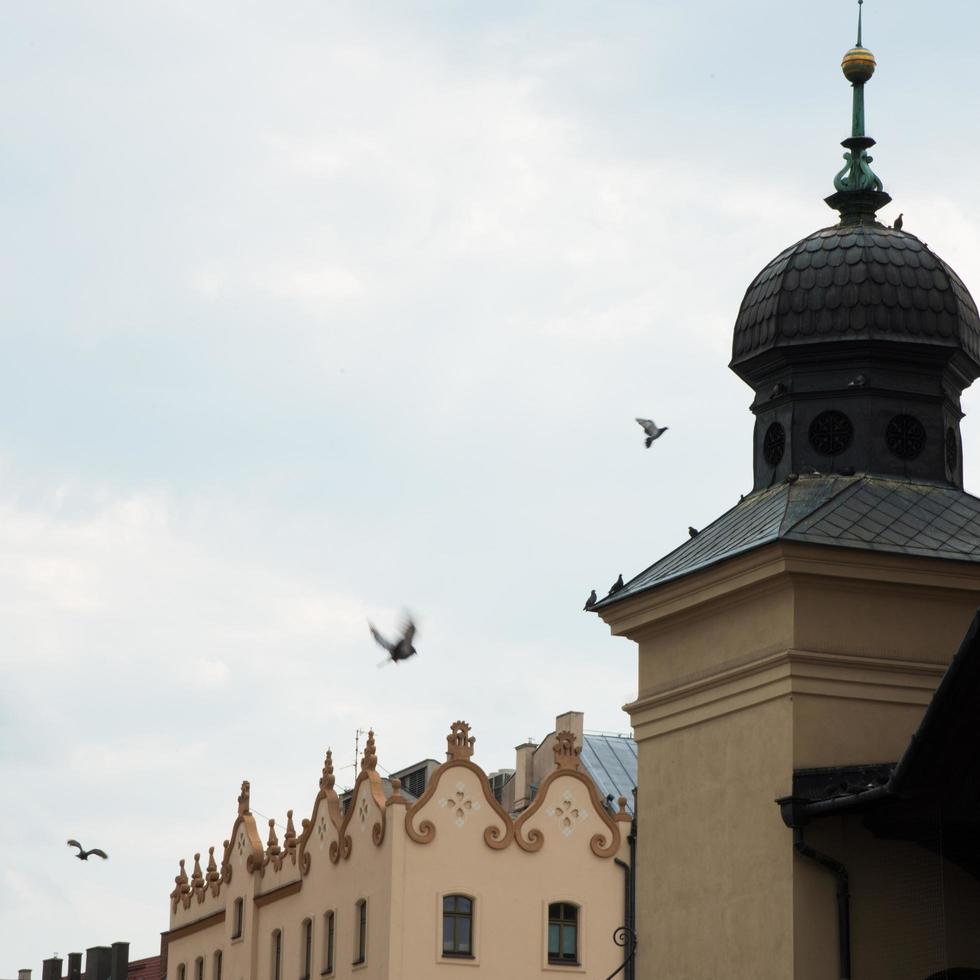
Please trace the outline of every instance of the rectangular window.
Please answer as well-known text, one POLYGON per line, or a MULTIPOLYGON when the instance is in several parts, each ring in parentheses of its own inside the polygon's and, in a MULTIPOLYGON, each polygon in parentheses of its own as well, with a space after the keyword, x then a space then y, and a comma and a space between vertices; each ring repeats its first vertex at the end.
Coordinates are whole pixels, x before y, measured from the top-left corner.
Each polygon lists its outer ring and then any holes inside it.
POLYGON ((578 964, 577 938, 579 908, 571 903, 551 903, 548 910, 548 963, 565 964, 578 964))
POLYGON ((324 967, 322 973, 324 975, 332 974, 334 969, 335 918, 334 911, 325 912, 324 927, 324 967))
POLYGON ((463 895, 448 895, 443 898, 443 957, 472 957, 473 900, 463 895))
POLYGON ((282 946, 282 932, 278 929, 274 931, 272 938, 272 959, 271 980, 281 980, 282 946))
POLYGON ((362 899, 357 902, 356 911, 357 932, 355 942, 355 954, 354 965, 364 963, 366 958, 366 900, 362 899))
POLYGON ((303 965, 303 971, 301 980, 310 980, 312 963, 312 944, 313 924, 311 919, 305 919, 303 925, 303 947, 301 952, 303 965))
POLYGON ((244 900, 241 898, 237 898, 234 904, 234 913, 232 938, 236 939, 241 937, 243 933, 244 917, 244 900))

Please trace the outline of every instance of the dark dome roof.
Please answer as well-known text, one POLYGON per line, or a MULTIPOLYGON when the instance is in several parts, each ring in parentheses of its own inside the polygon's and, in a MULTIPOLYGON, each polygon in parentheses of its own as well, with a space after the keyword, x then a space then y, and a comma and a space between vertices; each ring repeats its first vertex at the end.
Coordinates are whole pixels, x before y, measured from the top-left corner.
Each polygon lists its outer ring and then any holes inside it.
POLYGON ((736 321, 733 346, 733 366, 768 348, 829 341, 874 339, 924 343, 962 349, 980 366, 980 317, 971 295, 954 271, 912 234, 875 224, 867 225, 837 225, 813 233, 774 258, 749 286, 736 321))

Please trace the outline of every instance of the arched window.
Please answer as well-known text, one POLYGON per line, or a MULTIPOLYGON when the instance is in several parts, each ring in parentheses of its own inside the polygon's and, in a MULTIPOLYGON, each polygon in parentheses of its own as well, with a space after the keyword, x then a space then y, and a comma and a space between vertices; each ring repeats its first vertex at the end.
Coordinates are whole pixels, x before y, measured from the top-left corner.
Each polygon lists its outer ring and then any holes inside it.
POLYGON ((565 964, 578 964, 578 919, 579 909, 575 904, 561 902, 549 904, 548 912, 548 963, 565 964))
POLYGON ((271 955, 271 965, 270 976, 271 980, 281 980, 282 952, 282 934, 281 930, 277 929, 272 932, 271 955))
POLYGON ((367 924, 366 903, 366 899, 361 899, 356 903, 355 910, 356 933, 355 938, 355 957, 352 963, 356 965, 366 962, 366 928, 367 924))
POLYGON ((335 923, 335 914, 332 910, 325 913, 324 920, 324 960, 323 975, 329 975, 333 973, 334 965, 335 923))
POLYGON ((244 919, 244 902, 243 898, 237 898, 234 903, 233 927, 232 938, 235 939, 239 938, 243 935, 244 919))
POLYGON ((203 957, 197 957, 195 961, 195 972, 194 970, 195 980, 203 980, 204 972, 204 961, 203 957))
POLYGON ((311 919, 308 918, 303 921, 302 928, 301 951, 301 961, 303 965, 302 977, 301 980, 310 980, 312 965, 312 954, 313 924, 311 919))
POLYGON ((443 956, 450 957, 473 957, 473 900, 465 895, 454 894, 443 897, 443 942, 442 946, 443 956))
POLYGON ((186 969, 185 964, 181 963, 177 969, 177 980, 186 980, 186 969))
POLYGON ((213 962, 213 975, 212 980, 221 980, 222 964, 222 951, 219 950, 214 953, 213 962))

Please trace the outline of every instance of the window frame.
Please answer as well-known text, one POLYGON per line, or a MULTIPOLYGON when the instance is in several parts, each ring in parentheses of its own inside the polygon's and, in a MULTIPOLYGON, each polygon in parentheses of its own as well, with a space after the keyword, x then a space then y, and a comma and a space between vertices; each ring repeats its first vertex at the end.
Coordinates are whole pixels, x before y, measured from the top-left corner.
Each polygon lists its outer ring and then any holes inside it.
POLYGON ((324 912, 323 920, 324 936, 324 965, 320 975, 326 977, 334 975, 336 966, 337 909, 329 909, 324 912))
POLYGON ((473 895, 463 892, 449 892, 440 896, 441 927, 440 942, 440 956, 447 959, 475 959, 475 912, 476 900, 473 895), (451 917, 453 924, 453 940, 454 946, 458 945, 457 929, 460 920, 465 919, 469 925, 468 947, 465 952, 455 948, 447 951, 445 947, 445 927, 447 917, 451 917), (445 904, 447 900, 453 900, 458 903, 461 898, 469 903, 469 908, 468 912, 462 912, 455 908, 447 911, 445 904))
POLYGON ((581 967, 581 951, 580 946, 582 905, 568 900, 560 900, 546 903, 546 917, 545 950, 547 964, 552 967, 581 967), (574 939, 574 956, 563 953, 565 934, 571 929, 574 939), (557 954, 551 952, 551 932, 553 924, 558 926, 557 954), (574 910, 574 916, 570 919, 561 914, 568 909, 574 910), (554 908, 560 910, 557 914, 553 912, 554 908))
POLYGON ((221 980, 222 970, 223 953, 221 949, 219 949, 214 952, 212 960, 212 980, 221 980))
POLYGON ((355 904, 355 919, 356 927, 354 949, 354 958, 351 966, 363 966, 367 960, 367 898, 360 898, 355 904))
POLYGON ((204 980, 204 956, 199 956, 195 958, 194 970, 195 980, 204 980))

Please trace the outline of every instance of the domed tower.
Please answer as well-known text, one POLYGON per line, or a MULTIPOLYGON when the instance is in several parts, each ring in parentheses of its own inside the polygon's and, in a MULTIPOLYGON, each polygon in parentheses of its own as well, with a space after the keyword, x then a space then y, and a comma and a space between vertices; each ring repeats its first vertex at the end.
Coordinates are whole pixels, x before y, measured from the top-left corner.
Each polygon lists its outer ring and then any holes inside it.
MULTIPOLYGON (((960 394, 980 373, 980 322, 976 305, 957 274, 898 220, 889 228, 877 216, 891 200, 871 166, 873 141, 865 132, 864 91, 875 70, 875 57, 862 44, 859 18, 858 44, 844 55, 843 72, 853 87, 853 126, 828 204, 840 219, 779 253, 750 284, 736 318, 731 368, 754 390, 753 489, 725 513, 593 607, 614 634, 632 639, 638 647, 638 695, 628 706, 638 750, 636 921, 637 977, 731 975, 777 980, 841 976, 853 976, 925 977, 947 963, 910 975, 906 937, 916 936, 923 918, 921 902, 889 903, 888 895, 931 894, 932 882, 910 867, 909 851, 890 850, 878 837, 883 827, 838 815, 806 830, 796 847, 773 800, 795 799, 808 778, 829 795, 845 793, 852 778, 865 787, 901 757, 980 602, 980 500, 963 491, 960 394), (830 869, 847 866, 851 874, 854 929, 845 937, 846 897, 837 903, 830 869), (811 857, 819 852, 835 856, 827 864, 811 857)), ((980 914, 980 881, 977 886, 960 904, 980 914)), ((892 823, 891 832, 908 841, 917 825, 892 823)), ((945 864, 936 879, 950 881, 960 872, 945 864)), ((980 964, 980 933, 968 952, 980 964)))
POLYGON ((873 171, 868 151, 876 142, 865 134, 864 89, 877 67, 873 54, 862 46, 859 27, 858 45, 845 54, 841 68, 853 87, 853 134, 843 141, 845 165, 835 179, 836 192, 825 200, 841 217, 836 224, 810 234, 771 260, 749 285, 736 320, 731 368, 754 389, 754 490, 768 488, 793 473, 880 474, 962 486, 960 393, 980 374, 980 320, 975 302, 955 272, 910 231, 881 224, 876 213, 892 200, 873 171))

